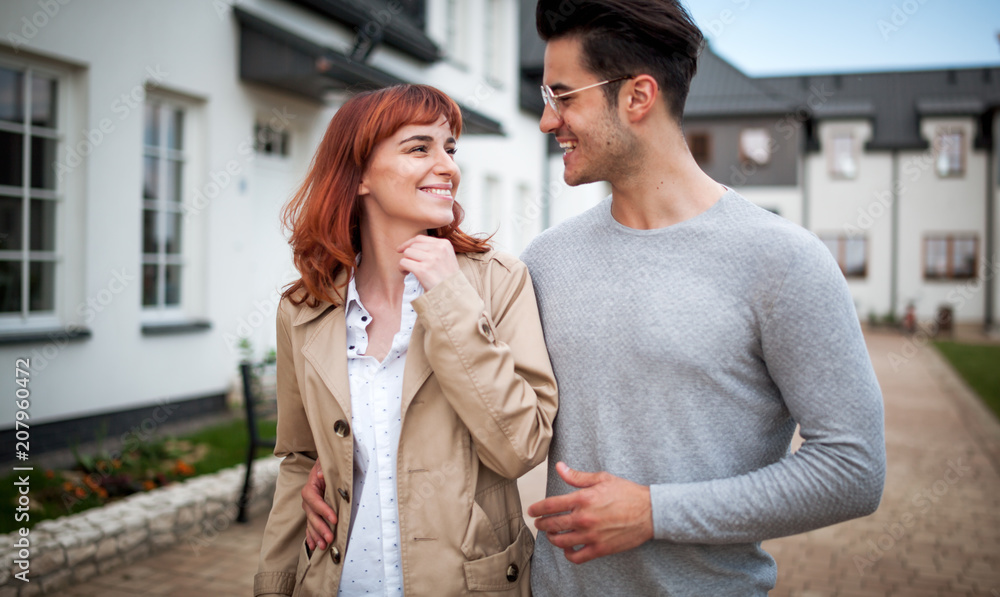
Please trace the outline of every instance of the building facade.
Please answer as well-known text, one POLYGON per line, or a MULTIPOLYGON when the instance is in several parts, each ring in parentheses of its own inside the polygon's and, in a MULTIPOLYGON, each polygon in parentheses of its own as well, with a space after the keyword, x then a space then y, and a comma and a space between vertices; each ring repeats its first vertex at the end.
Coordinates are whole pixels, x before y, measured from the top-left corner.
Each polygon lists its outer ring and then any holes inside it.
MULTIPOLYGON (((275 346, 274 317, 281 287, 296 278, 278 212, 303 179, 315 149, 337 107, 356 91, 402 82, 427 83, 441 88, 462 105, 465 125, 456 158, 463 172, 458 198, 467 210, 465 230, 493 235, 497 246, 517 254, 544 225, 542 203, 546 177, 545 140, 537 131, 537 118, 519 106, 518 23, 518 4, 513 0, 237 0, 182 0, 167 2, 27 0, 0 3, 0 251, 0 364, 13 375, 20 358, 30 360, 30 418, 35 452, 93 440, 101 427, 109 437, 224 408, 246 345, 258 359, 275 346)), ((0 437, 13 455, 15 406, 12 400, 0 402, 0 437)))

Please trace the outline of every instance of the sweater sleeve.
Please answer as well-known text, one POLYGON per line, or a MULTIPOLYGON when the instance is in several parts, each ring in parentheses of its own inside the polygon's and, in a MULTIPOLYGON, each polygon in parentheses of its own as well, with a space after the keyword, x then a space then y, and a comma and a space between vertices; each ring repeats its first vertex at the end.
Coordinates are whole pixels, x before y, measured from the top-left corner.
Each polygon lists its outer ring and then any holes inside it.
POLYGON ((768 372, 793 419, 799 424, 804 443, 798 451, 760 469, 737 476, 689 483, 651 485, 655 538, 675 542, 714 544, 754 542, 807 531, 873 513, 880 502, 885 476, 885 448, 882 398, 847 285, 836 263, 819 242, 802 245, 787 269, 770 306, 762 305, 760 320, 761 353, 768 372))

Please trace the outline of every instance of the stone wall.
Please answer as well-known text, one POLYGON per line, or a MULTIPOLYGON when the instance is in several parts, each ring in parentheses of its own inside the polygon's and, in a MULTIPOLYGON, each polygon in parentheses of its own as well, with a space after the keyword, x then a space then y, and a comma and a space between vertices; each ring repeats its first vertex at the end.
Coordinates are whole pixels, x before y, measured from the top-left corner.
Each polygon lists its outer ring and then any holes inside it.
MULTIPOLYGON (((213 474, 201 476, 151 491, 133 495, 103 507, 56 519, 40 522, 29 533, 29 583, 14 577, 21 569, 14 561, 21 559, 15 545, 20 538, 16 532, 0 536, 0 597, 19 597, 52 594, 71 583, 81 582, 126 563, 130 563, 177 544, 186 544, 196 551, 211 542, 235 520, 238 510, 237 503, 243 483, 245 464, 213 474)), ((254 462, 254 480, 249 512, 254 515, 266 515, 274 490, 280 460, 271 455, 254 462)))

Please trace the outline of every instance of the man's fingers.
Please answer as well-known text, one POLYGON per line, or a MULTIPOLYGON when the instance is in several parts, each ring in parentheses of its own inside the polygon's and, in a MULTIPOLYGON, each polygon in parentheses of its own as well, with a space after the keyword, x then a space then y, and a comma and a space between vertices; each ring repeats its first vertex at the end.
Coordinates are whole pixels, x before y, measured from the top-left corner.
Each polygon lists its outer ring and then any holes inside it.
POLYGON ((556 469, 562 479, 568 484, 574 487, 581 488, 589 487, 598 483, 601 479, 600 473, 592 473, 574 470, 561 461, 556 464, 556 469))
POLYGON ((528 511, 529 516, 538 517, 565 512, 573 510, 576 503, 575 492, 570 494, 552 497, 544 499, 529 506, 528 511))
POLYGON ((576 531, 561 533, 546 533, 547 540, 554 546, 564 549, 568 549, 578 545, 583 545, 587 543, 587 539, 583 533, 576 531))
POLYGON ((571 547, 564 550, 564 554, 567 560, 576 564, 581 564, 596 558, 600 556, 600 555, 596 547, 592 545, 587 545, 578 550, 575 550, 571 547))
POLYGON ((534 524, 538 530, 548 533, 561 533, 566 531, 573 530, 572 522, 569 514, 556 515, 541 517, 535 519, 534 524))

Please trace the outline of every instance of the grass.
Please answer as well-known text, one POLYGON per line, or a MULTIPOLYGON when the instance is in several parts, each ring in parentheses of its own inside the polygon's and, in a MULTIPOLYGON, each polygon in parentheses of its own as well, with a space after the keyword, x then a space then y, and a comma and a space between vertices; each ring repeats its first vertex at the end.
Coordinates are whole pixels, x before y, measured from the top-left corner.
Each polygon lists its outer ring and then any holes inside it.
MULTIPOLYGON (((78 455, 76 469, 67 471, 37 470, 27 473, 30 504, 27 510, 18 511, 21 485, 14 484, 25 477, 24 473, 10 475, 0 478, 0 502, 11 515, 0 517, 0 533, 8 533, 23 527, 31 528, 39 522, 101 506, 132 493, 147 490, 189 477, 217 472, 245 461, 248 437, 245 420, 237 419, 178 437, 160 438, 143 443, 138 449, 112 461, 103 454, 78 455)), ((262 437, 274 437, 276 421, 259 421, 258 428, 262 437)), ((258 458, 270 452, 266 449, 257 449, 258 458)))
POLYGON ((1000 418, 1000 346, 994 345, 965 344, 955 342, 942 341, 934 343, 938 349, 991 410, 1000 418))

